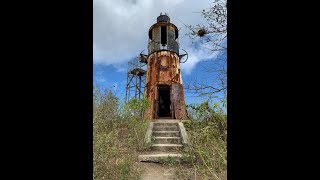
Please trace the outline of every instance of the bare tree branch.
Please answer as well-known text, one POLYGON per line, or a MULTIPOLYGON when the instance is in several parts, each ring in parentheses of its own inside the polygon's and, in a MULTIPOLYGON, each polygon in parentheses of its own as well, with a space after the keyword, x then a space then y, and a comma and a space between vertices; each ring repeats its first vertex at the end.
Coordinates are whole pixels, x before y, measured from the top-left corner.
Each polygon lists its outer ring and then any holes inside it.
POLYGON ((206 26, 202 24, 192 25, 184 25, 189 29, 189 33, 185 34, 191 38, 193 42, 199 42, 201 48, 204 48, 208 50, 208 52, 218 52, 223 58, 218 58, 202 61, 202 67, 207 76, 200 80, 198 79, 193 79, 188 82, 185 86, 186 91, 188 92, 197 94, 199 96, 213 97, 216 93, 223 92, 225 99, 227 96, 227 63, 225 55, 227 48, 225 41, 227 38, 227 0, 214 0, 212 4, 209 8, 205 9, 200 12, 194 12, 200 14, 207 22, 206 26))

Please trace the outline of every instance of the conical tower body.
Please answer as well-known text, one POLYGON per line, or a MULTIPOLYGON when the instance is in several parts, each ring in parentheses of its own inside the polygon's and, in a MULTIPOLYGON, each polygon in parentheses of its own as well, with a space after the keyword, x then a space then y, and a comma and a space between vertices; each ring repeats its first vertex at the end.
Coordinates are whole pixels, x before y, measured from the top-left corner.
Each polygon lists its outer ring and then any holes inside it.
POLYGON ((182 82, 180 63, 180 58, 184 55, 179 55, 178 30, 176 26, 170 22, 170 18, 166 15, 160 15, 157 19, 157 23, 156 23, 150 27, 149 32, 148 55, 144 57, 147 63, 147 70, 144 93, 144 97, 150 101, 150 106, 146 111, 144 115, 144 119, 187 119, 184 97, 184 92, 182 82))

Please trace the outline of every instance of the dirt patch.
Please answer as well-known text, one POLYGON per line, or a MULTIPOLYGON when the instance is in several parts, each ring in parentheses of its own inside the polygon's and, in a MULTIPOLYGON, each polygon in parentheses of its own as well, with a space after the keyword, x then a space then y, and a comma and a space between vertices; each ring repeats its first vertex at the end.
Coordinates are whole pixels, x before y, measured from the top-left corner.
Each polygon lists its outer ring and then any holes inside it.
POLYGON ((138 162, 138 164, 140 167, 142 171, 141 178, 141 180, 174 180, 176 169, 173 167, 157 163, 138 162))
POLYGON ((137 166, 138 164, 140 171, 141 169, 141 180, 185 180, 204 179, 200 176, 200 174, 195 173, 195 169, 187 165, 167 165, 158 163, 148 162, 137 162, 137 166), (197 176, 195 179, 195 175, 197 176))

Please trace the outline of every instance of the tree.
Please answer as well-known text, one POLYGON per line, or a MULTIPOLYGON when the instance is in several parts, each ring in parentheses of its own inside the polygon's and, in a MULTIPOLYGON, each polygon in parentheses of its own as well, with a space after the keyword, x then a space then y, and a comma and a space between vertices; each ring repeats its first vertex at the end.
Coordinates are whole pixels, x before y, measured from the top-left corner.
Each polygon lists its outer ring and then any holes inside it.
POLYGON ((226 59, 227 45, 226 41, 227 39, 227 0, 215 0, 210 8, 202 10, 200 13, 202 17, 206 19, 207 25, 201 25, 200 24, 194 25, 185 25, 189 30, 187 35, 191 38, 193 42, 197 42, 201 47, 206 49, 210 53, 217 53, 216 58, 204 61, 200 64, 203 68, 207 75, 206 79, 198 80, 200 79, 193 79, 187 82, 185 89, 190 92, 197 94, 203 97, 213 98, 218 92, 223 92, 224 98, 222 99, 226 100, 227 96, 227 57, 226 59))

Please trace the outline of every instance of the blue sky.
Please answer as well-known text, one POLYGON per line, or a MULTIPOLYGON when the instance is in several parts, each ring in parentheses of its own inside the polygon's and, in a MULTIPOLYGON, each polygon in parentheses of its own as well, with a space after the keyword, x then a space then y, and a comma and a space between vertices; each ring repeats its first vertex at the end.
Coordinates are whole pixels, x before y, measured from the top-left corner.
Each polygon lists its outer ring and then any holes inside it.
MULTIPOLYGON (((125 98, 126 88, 125 90, 126 84, 126 77, 127 79, 126 69, 119 70, 119 69, 112 65, 96 64, 94 64, 93 73, 93 82, 95 86, 99 85, 101 89, 107 88, 112 90, 116 95, 118 97, 122 100, 126 99, 125 98)), ((195 78, 199 80, 210 81, 210 77, 209 76, 214 74, 209 74, 205 72, 203 67, 201 67, 206 65, 206 62, 201 62, 197 64, 196 64, 192 71, 189 73, 185 73, 182 69, 182 79, 185 84, 195 78)), ((196 94, 190 93, 189 94, 186 90, 185 93, 185 98, 186 104, 196 103, 200 103, 207 99, 206 98, 202 98, 196 97, 196 94)), ((219 55, 221 56, 217 56, 217 58, 224 58, 227 56, 223 55, 219 55)), ((216 95, 222 97, 222 93, 219 93, 216 95)), ((212 64, 212 62, 209 63, 212 64)))
MULTIPOLYGON (((167 12, 171 22, 178 27, 180 36, 179 35, 180 50, 185 49, 189 55, 189 59, 185 64, 181 64, 183 84, 193 79, 209 81, 208 74, 204 72, 203 66, 208 65, 204 60, 212 59, 211 64, 218 58, 226 58, 226 55, 222 55, 218 53, 209 53, 203 48, 198 48, 198 43, 192 43, 190 39, 185 35, 188 31, 183 24, 193 25, 200 24, 206 24, 205 19, 198 14, 202 9, 209 8, 213 0, 194 1, 190 0, 164 0, 160 1, 154 0, 95 0, 93 4, 93 79, 94 85, 99 84, 101 88, 107 88, 112 89, 121 100, 124 100, 125 96, 126 76, 127 62, 137 56, 144 49, 147 54, 148 33, 149 27, 155 23, 157 18, 161 12, 167 12)), ((201 103, 204 99, 197 98, 192 94, 185 92, 185 99, 187 104, 194 103, 201 103)))

